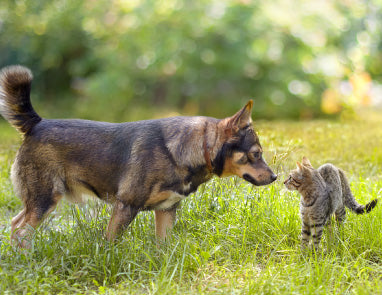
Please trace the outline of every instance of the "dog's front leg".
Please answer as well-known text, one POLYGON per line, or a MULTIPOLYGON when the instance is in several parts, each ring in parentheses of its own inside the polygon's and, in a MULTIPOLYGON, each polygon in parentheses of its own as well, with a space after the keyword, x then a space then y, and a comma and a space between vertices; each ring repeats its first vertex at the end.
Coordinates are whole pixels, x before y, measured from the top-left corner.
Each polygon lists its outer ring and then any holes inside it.
POLYGON ((123 229, 129 225, 138 213, 139 209, 129 205, 124 204, 122 201, 117 200, 114 205, 112 215, 110 221, 108 225, 107 232, 106 236, 109 241, 111 241, 115 239, 117 235, 121 234, 123 229))
POLYGON ((158 241, 163 241, 167 238, 167 234, 173 227, 176 215, 176 208, 173 208, 169 210, 155 210, 155 225, 156 237, 158 241))

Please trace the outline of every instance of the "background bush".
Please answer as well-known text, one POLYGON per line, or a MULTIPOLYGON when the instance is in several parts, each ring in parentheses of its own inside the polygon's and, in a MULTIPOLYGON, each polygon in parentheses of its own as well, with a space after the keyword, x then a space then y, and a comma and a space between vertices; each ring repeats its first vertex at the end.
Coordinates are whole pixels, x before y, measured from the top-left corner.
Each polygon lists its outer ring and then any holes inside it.
POLYGON ((91 0, 23 1, 3 0, 0 6, 0 66, 18 63, 30 67, 35 74, 34 101, 42 106, 42 115, 80 116, 92 119, 127 120, 150 117, 158 113, 202 114, 220 116, 229 114, 237 109, 249 98, 255 98, 255 116, 269 118, 282 117, 305 118, 338 113, 345 108, 361 103, 378 103, 382 95, 380 82, 382 73, 381 44, 382 17, 381 7, 376 0, 320 1, 286 0, 265 1, 233 0, 199 0, 195 1, 177 0, 155 1, 91 0))

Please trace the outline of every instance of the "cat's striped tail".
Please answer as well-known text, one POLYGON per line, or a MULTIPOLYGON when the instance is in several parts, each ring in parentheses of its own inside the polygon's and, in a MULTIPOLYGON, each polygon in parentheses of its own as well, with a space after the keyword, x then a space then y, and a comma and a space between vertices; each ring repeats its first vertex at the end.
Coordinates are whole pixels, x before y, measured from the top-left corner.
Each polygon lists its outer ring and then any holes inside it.
POLYGON ((377 205, 378 199, 375 199, 365 205, 362 205, 358 204, 353 195, 351 191, 350 186, 344 173, 341 169, 339 169, 339 173, 341 181, 343 197, 344 197, 344 203, 346 207, 347 207, 357 214, 362 214, 370 212, 373 208, 377 205))
POLYGON ((41 121, 41 117, 36 113, 31 104, 30 99, 30 94, 31 84, 33 77, 30 70, 22 66, 17 65, 15 66, 10 66, 2 69, 0 73, 0 114, 14 127, 22 134, 27 134, 37 123, 41 121))

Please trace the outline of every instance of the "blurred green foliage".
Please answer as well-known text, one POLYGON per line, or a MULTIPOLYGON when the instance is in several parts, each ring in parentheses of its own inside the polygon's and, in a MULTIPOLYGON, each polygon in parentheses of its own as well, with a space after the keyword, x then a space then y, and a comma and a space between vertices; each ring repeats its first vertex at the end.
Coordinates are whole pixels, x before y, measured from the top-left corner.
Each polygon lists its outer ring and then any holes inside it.
POLYGON ((255 102, 255 117, 273 118, 280 117, 298 118, 319 116, 323 114, 321 103, 323 92, 330 88, 340 96, 347 96, 354 86, 347 81, 353 73, 370 73, 374 89, 381 90, 382 58, 381 48, 382 14, 380 1, 342 0, 310 1, 296 0, 253 1, 245 0, 165 0, 106 0, 60 0, 52 1, 2 0, 0 7, 0 65, 22 64, 31 68, 35 76, 33 88, 34 102, 45 107, 45 112, 78 116, 87 118, 118 121, 150 117, 157 113, 178 111, 183 114, 203 114, 221 117, 237 110, 246 100, 253 98, 255 102))

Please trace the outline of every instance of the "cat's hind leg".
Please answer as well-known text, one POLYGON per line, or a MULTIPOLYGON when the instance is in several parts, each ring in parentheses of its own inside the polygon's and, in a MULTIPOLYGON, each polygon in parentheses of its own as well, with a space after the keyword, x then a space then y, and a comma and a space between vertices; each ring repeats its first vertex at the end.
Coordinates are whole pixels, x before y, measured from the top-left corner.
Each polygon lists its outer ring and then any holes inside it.
POLYGON ((346 217, 346 213, 345 206, 343 205, 339 207, 335 212, 335 217, 338 224, 341 224, 345 221, 346 217))

